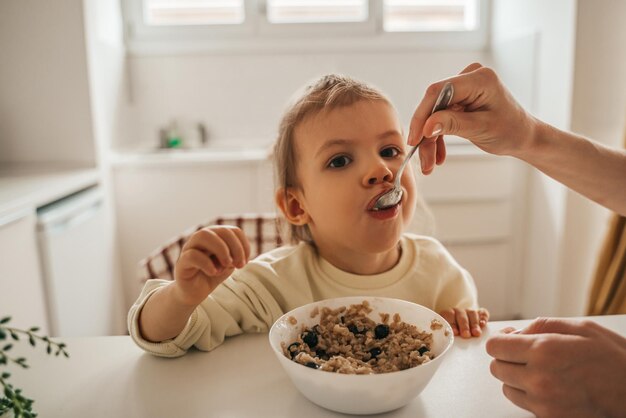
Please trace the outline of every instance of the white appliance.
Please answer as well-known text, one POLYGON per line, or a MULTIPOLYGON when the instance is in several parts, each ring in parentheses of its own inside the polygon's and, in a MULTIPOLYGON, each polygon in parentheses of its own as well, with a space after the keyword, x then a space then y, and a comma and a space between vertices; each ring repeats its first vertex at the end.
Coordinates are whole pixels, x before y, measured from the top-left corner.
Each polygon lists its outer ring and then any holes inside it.
POLYGON ((38 222, 38 237, 51 335, 59 337, 109 335, 114 332, 116 302, 112 258, 112 245, 108 238, 106 213, 103 206, 103 193, 99 187, 95 186, 47 205, 37 210, 38 222))

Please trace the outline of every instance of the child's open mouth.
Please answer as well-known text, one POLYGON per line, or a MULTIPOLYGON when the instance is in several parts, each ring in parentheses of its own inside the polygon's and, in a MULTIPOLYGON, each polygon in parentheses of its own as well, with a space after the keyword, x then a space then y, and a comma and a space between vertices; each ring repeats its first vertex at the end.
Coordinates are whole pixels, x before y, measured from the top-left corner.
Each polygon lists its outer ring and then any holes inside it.
POLYGON ((367 206, 367 210, 370 212, 375 212, 386 211, 398 206, 401 204, 401 201, 399 202, 395 205, 383 208, 378 208, 376 207, 376 203, 382 195, 388 193, 390 189, 385 191, 384 191, 376 196, 369 202, 367 206))
POLYGON ((368 205, 367 209, 367 213, 374 218, 383 220, 392 218, 398 214, 400 206, 402 202, 400 202, 397 204, 386 208, 380 209, 375 208, 375 204, 378 199, 382 194, 386 193, 386 191, 373 198, 368 205))

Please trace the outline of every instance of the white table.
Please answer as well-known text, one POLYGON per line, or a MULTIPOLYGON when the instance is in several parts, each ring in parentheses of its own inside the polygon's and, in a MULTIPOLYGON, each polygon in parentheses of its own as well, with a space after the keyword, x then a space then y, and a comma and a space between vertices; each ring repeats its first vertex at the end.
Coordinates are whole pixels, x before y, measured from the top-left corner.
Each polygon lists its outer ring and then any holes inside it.
MULTIPOLYGON (((12 383, 23 389, 25 395, 35 400, 34 409, 42 417, 107 417, 229 417, 326 417, 347 416, 329 411, 315 405, 302 396, 292 384, 271 351, 266 333, 233 337, 211 353, 192 351, 180 359, 158 358, 143 352, 126 336, 65 339, 71 358, 47 356, 43 347, 32 348, 24 342, 13 348, 12 353, 26 356, 31 368, 26 370, 10 367, 12 383)), ((530 417, 530 413, 516 407, 503 396, 500 383, 489 373, 490 358, 483 349, 487 336, 507 326, 521 327, 531 321, 490 322, 483 338, 468 340, 456 339, 453 348, 425 390, 405 407, 383 415, 390 417, 508 417, 530 417)), ((626 336, 626 315, 592 318, 605 326, 626 336)))

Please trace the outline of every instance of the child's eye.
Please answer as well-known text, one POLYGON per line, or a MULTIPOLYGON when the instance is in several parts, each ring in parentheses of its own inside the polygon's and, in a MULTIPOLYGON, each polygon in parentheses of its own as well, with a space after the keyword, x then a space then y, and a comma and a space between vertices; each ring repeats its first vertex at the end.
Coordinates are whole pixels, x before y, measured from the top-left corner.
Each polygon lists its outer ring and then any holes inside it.
POLYGON ((395 157, 399 154, 399 150, 395 147, 387 147, 389 148, 385 148, 379 152, 382 157, 388 158, 392 158, 395 157))
POLYGON ((351 163, 352 159, 347 156, 343 155, 332 158, 328 164, 328 167, 333 168, 341 168, 351 163))

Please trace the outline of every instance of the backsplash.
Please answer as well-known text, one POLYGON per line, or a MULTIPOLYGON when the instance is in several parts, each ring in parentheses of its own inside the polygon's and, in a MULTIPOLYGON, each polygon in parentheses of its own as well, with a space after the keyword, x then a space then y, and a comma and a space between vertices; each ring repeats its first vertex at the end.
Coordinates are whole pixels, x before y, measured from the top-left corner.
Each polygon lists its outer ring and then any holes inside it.
POLYGON ((402 123, 406 126, 417 103, 428 85, 444 76, 458 73, 468 62, 479 61, 489 64, 489 54, 485 52, 428 52, 409 51, 402 53, 302 54, 283 54, 144 56, 129 57, 130 75, 130 100, 128 126, 122 138, 117 138, 113 144, 116 149, 159 146, 159 131, 175 119, 179 125, 192 126, 202 122, 206 127, 210 145, 234 142, 264 145, 273 141, 281 114, 293 94, 307 82, 330 72, 343 73, 373 84, 383 90, 397 107, 402 123))

